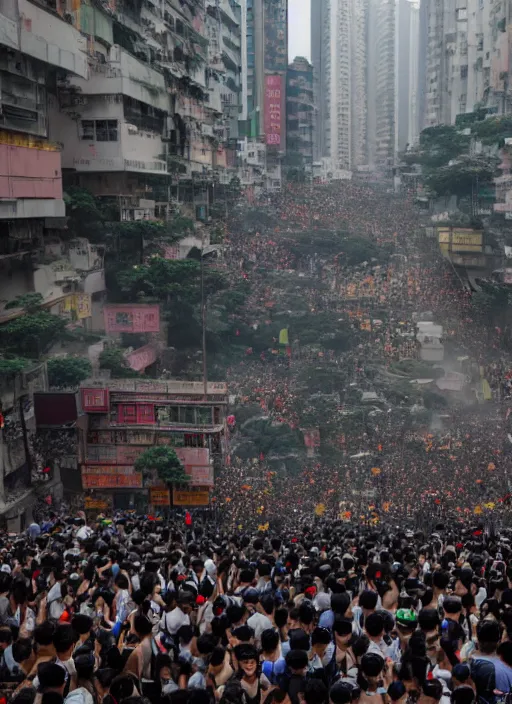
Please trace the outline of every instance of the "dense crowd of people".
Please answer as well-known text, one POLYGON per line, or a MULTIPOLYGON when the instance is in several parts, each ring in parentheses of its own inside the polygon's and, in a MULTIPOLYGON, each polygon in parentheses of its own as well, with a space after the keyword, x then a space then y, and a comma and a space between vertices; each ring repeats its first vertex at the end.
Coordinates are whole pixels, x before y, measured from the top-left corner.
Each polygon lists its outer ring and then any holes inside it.
POLYGON ((233 414, 242 418, 230 429, 232 450, 227 470, 218 479, 215 500, 233 528, 283 523, 291 505, 310 516, 319 508, 338 516, 341 501, 350 520, 380 521, 385 517, 415 516, 421 528, 440 518, 463 520, 469 515, 507 514, 510 496, 507 469, 512 440, 508 402, 512 364, 502 344, 502 331, 483 326, 473 310, 471 296, 442 257, 435 240, 426 238, 416 210, 406 198, 355 183, 345 183, 322 187, 291 186, 261 204, 262 219, 248 231, 235 219, 228 233, 233 266, 229 269, 233 281, 248 281, 250 296, 237 322, 256 329, 269 348, 260 353, 246 348, 228 372, 230 393, 235 400, 233 414), (433 383, 428 387, 436 393, 420 395, 411 384, 408 390, 380 374, 401 359, 418 359, 415 320, 424 311, 443 328, 444 368, 465 376, 463 392, 439 392, 433 383), (306 435, 316 434, 320 439, 301 466, 283 474, 278 468, 287 462, 272 459, 272 446, 269 442, 252 443, 252 456, 244 455, 250 430, 246 409, 253 409, 275 426, 282 425, 306 435), (296 234, 310 233, 318 238, 323 231, 334 228, 364 237, 394 253, 383 261, 365 261, 355 266, 345 261, 343 252, 298 257, 292 245, 296 234), (317 316, 328 311, 338 323, 341 331, 358 341, 346 350, 325 349, 320 343, 302 345, 301 315, 305 311, 317 316), (372 405, 359 416, 354 411, 353 386, 362 392, 379 392, 379 409, 372 405), (277 319, 289 328, 290 354, 284 363, 275 337, 269 333, 277 319), (339 400, 329 406, 326 389, 314 379, 345 374, 345 380, 331 385, 339 400), (309 401, 316 394, 323 394, 320 401, 309 401), (488 386, 490 402, 481 389, 488 386), (304 382, 305 372, 313 376, 304 382))
MULTIPOLYGON (((74 511, 52 513, 50 505, 22 536, 0 535, 0 678, 5 699, 23 704, 253 704, 281 702, 288 704, 496 704, 512 694, 512 532, 506 528, 511 496, 507 471, 512 440, 508 399, 512 376, 501 330, 490 330, 474 319, 471 298, 418 226, 418 214, 407 200, 354 182, 322 187, 293 186, 259 204, 262 221, 245 228, 244 215, 234 214, 228 226, 227 275, 233 286, 247 285, 247 302, 232 321, 235 341, 249 329, 263 340, 258 349, 242 345, 229 371, 229 452, 215 486, 211 510, 204 515, 138 516, 131 512, 95 517, 74 511), (458 395, 431 393, 431 398, 397 382, 396 362, 416 357, 415 316, 423 310, 444 327, 445 367, 465 372, 466 389, 458 395), (348 264, 343 253, 296 255, 293 234, 335 229, 367 238, 393 254, 385 259, 348 264), (305 339, 296 321, 328 312, 352 342, 343 347, 305 339), (490 388, 490 400, 478 393, 484 379, 490 388), (362 393, 370 394, 371 404, 362 407, 362 393), (293 444, 298 437, 304 446, 299 454, 293 444)), ((45 457, 47 447, 35 447, 45 457)))
POLYGON ((498 532, 470 522, 464 525, 438 524, 430 535, 389 524, 377 529, 325 518, 299 519, 285 531, 229 532, 199 517, 161 521, 125 513, 87 523, 83 513, 74 518, 51 514, 42 524, 32 523, 22 537, 4 537, 0 555, 0 676, 4 698, 19 704, 178 704, 256 704, 278 702, 293 704, 421 703, 426 704, 496 704, 512 692, 512 550, 509 531, 498 532))

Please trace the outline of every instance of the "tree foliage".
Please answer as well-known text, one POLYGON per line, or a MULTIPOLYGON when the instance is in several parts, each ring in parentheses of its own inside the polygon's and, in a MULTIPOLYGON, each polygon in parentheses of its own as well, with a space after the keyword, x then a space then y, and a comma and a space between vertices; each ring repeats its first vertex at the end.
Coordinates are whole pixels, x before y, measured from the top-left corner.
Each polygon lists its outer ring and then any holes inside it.
POLYGON ((173 486, 182 484, 186 484, 190 481, 190 477, 186 473, 182 464, 173 448, 166 446, 152 446, 146 450, 136 459, 134 464, 136 471, 141 472, 146 479, 155 474, 158 479, 168 486, 173 486))
POLYGON ((99 356, 100 369, 110 370, 112 378, 132 378, 140 376, 138 372, 130 368, 122 349, 115 347, 109 347, 101 352, 99 356))
POLYGON ((66 322, 63 318, 53 315, 46 311, 42 310, 37 312, 22 315, 8 322, 0 327, 0 343, 3 348, 30 358, 38 358, 48 350, 54 343, 60 339, 65 330, 66 322))
POLYGON ((479 155, 470 156, 466 154, 454 162, 438 168, 429 173, 424 180, 425 185, 434 193, 439 196, 452 195, 460 197, 471 195, 472 190, 492 182, 495 174, 498 159, 479 155))
POLYGON ((121 271, 118 276, 118 280, 121 290, 132 300, 150 299, 169 302, 173 299, 187 299, 196 302, 200 297, 200 291, 198 286, 200 271, 200 264, 194 260, 169 260, 156 256, 146 263, 141 265, 135 265, 131 268, 121 271))
POLYGON ((408 163, 416 163, 428 169, 434 169, 447 164, 451 160, 455 159, 466 152, 469 146, 470 138, 462 133, 457 127, 449 125, 438 125, 440 126, 431 127, 424 129, 421 133, 418 147, 410 151, 403 155, 403 159, 408 163))
POLYGON ((7 303, 5 307, 6 309, 21 308, 31 313, 37 310, 43 302, 43 297, 40 293, 30 292, 31 293, 22 294, 16 297, 7 303))
POLYGON ((503 115, 505 116, 500 116, 490 117, 486 119, 475 122, 471 127, 472 135, 474 136, 484 144, 489 145, 497 144, 501 146, 504 139, 512 137, 512 117, 503 115))
POLYGON ((5 358, 1 357, 0 360, 0 375, 3 377, 10 377, 15 375, 31 364, 31 360, 19 357, 5 358))
POLYGON ((241 428, 243 435, 235 445, 235 454, 242 459, 256 459, 262 456, 266 459, 270 459, 296 453, 303 449, 302 434, 297 429, 293 429, 287 424, 275 422, 268 418, 259 417, 246 421, 241 428))
POLYGON ((92 367, 90 361, 84 357, 64 356, 66 357, 56 357, 49 360, 47 364, 48 374, 48 380, 50 387, 76 387, 83 381, 92 375, 92 367))

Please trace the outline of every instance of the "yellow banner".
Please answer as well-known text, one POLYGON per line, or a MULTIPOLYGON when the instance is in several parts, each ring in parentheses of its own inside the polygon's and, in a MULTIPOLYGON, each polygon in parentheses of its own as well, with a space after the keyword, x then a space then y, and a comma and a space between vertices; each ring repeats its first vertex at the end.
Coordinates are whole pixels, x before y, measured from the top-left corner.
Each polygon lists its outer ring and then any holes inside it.
POLYGON ((60 304, 60 309, 61 313, 74 312, 79 320, 86 318, 91 317, 92 313, 91 308, 91 298, 90 294, 84 293, 69 294, 60 304))
POLYGON ((152 487, 150 490, 150 503, 155 506, 170 506, 170 493, 169 489, 162 488, 156 487, 152 487))
POLYGON ((457 228, 437 227, 438 241, 442 252, 446 254, 451 251, 454 252, 471 252, 476 253, 482 251, 483 243, 483 232, 467 228, 457 228))
POLYGON ((92 497, 85 497, 85 510, 109 510, 109 502, 105 500, 99 499, 92 497))
POLYGON ((193 491, 181 490, 173 489, 173 503, 177 506, 207 506, 209 503, 209 492, 205 490, 195 492, 193 491))
POLYGON ((86 318, 91 317, 91 298, 90 294, 84 293, 75 294, 74 309, 76 311, 78 319, 82 319, 86 318))
POLYGON ((279 344, 284 345, 289 345, 289 340, 288 329, 281 329, 279 336, 279 344))

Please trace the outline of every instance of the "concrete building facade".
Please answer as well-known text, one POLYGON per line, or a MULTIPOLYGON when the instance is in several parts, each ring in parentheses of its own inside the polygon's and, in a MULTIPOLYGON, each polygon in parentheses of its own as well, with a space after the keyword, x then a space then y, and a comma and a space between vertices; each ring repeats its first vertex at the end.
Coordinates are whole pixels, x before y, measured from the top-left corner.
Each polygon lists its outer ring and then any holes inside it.
POLYGON ((324 0, 312 7, 311 40, 313 63, 315 74, 315 100, 317 112, 316 131, 319 140, 315 148, 315 160, 326 158, 332 163, 332 169, 354 170, 367 162, 367 94, 366 90, 367 50, 366 34, 367 30, 367 0, 324 0))
POLYGON ((287 155, 290 159, 292 154, 299 156, 306 173, 312 174, 314 143, 315 115, 314 106, 313 69, 308 60, 303 57, 297 57, 288 67, 286 90, 286 119, 287 155))
POLYGON ((421 128, 442 124, 454 124, 458 115, 472 113, 478 108, 486 108, 499 114, 509 114, 512 108, 509 82, 512 8, 509 2, 488 3, 477 0, 424 0, 421 10, 419 68, 422 81, 420 88, 424 107, 421 128))
POLYGON ((418 75, 419 5, 411 0, 369 0, 368 28, 368 161, 371 169, 388 169, 396 163, 399 154, 409 145, 416 141, 418 134, 418 75))

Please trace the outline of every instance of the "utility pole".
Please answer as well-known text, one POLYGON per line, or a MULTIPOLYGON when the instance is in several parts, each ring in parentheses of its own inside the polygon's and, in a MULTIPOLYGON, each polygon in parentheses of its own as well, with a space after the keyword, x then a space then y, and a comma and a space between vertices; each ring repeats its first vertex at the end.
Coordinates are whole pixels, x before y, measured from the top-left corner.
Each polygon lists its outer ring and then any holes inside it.
POLYGON ((204 400, 207 401, 207 370, 206 347, 206 304, 204 292, 204 267, 203 263, 204 243, 204 229, 201 236, 202 240, 200 267, 201 297, 201 308, 202 330, 202 351, 203 373, 203 390, 204 400))

